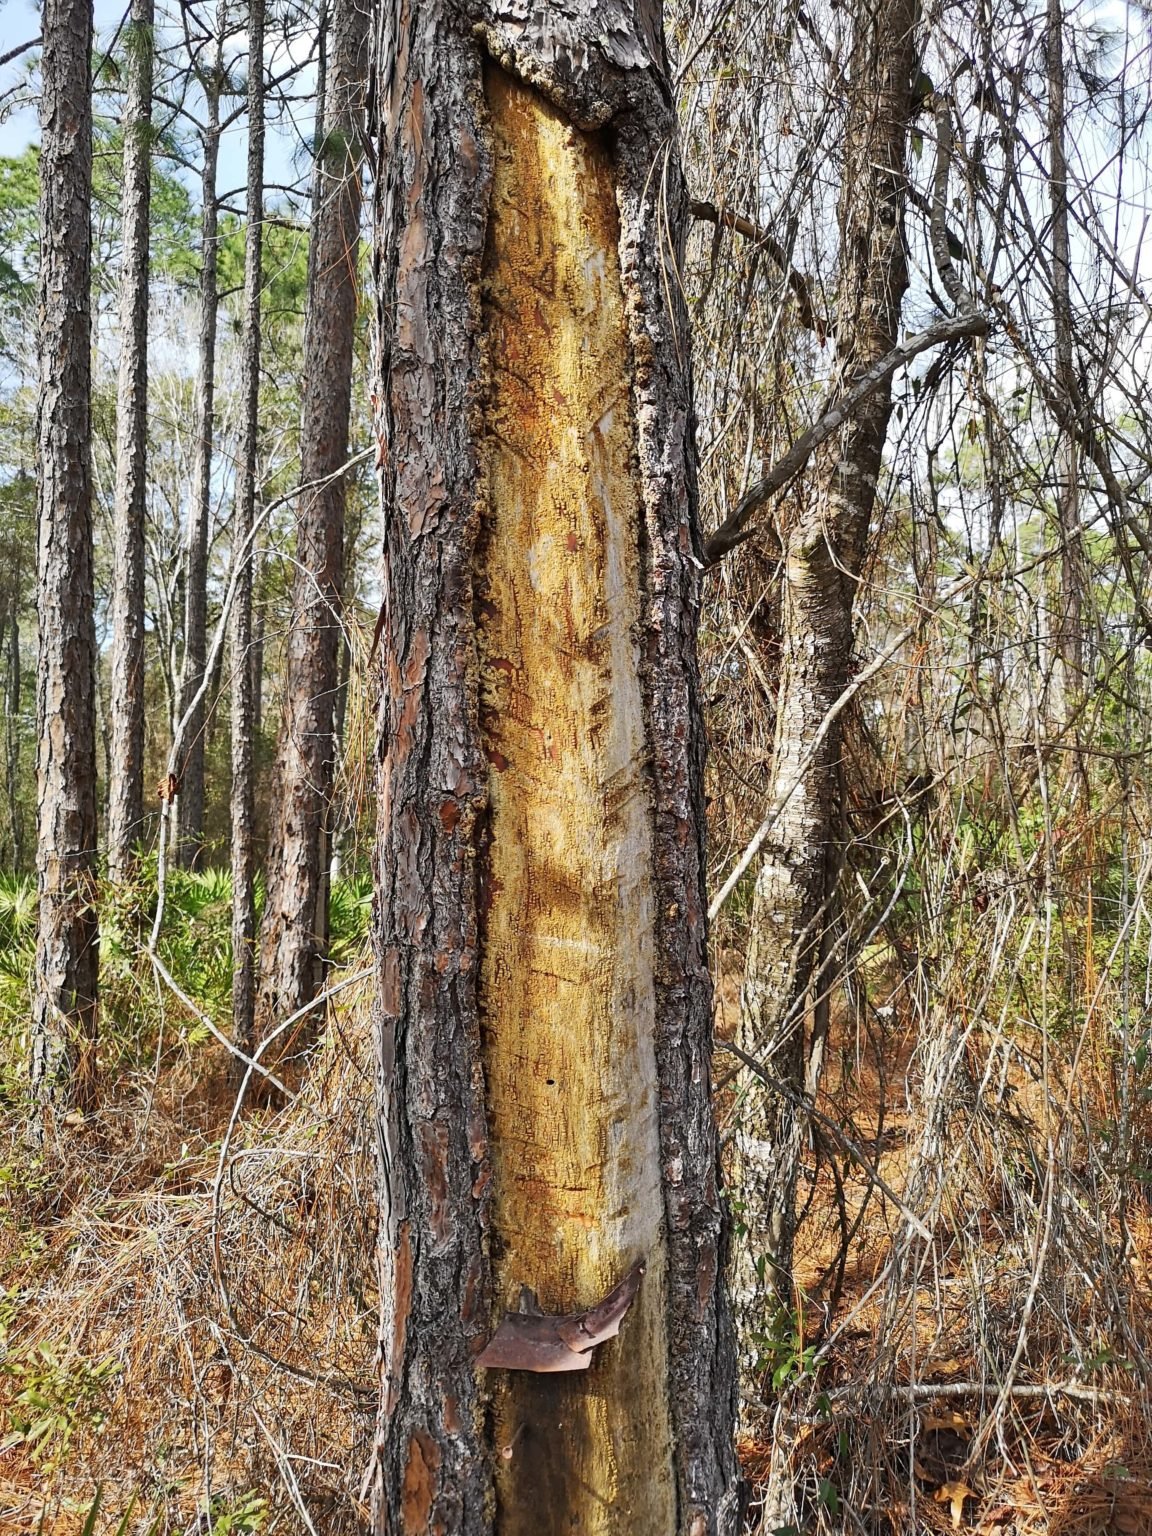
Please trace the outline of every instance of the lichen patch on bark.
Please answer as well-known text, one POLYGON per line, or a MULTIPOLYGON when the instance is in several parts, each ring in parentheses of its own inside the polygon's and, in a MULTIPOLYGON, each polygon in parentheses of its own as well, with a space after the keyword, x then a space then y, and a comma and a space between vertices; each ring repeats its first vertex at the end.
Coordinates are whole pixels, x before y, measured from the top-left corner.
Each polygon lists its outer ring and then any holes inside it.
POLYGON ((594 1304, 642 1257, 648 1270, 622 1332, 578 1378, 493 1373, 500 1536, 555 1530, 663 1536, 677 1528, 669 1405, 655 1032, 655 923, 651 793, 639 664, 641 506, 637 487, 628 334, 621 287, 615 193, 609 154, 530 90, 493 67, 486 78, 495 160, 484 272, 484 319, 491 380, 483 452, 487 491, 477 581, 482 735, 490 766, 491 811, 485 864, 480 995, 493 1167, 492 1224, 497 1306, 515 1307, 522 1283, 533 1288, 546 1312, 574 1312, 594 1304))

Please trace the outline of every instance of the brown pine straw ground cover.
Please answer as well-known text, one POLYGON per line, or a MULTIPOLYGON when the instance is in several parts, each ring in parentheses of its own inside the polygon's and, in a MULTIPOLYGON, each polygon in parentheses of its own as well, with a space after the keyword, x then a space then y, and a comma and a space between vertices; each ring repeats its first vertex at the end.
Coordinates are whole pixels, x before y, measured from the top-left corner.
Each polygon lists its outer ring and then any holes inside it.
MULTIPOLYGON (((751 1491, 748 1530, 893 1534, 962 1530, 992 1536, 1152 1536, 1152 1435, 1147 1378, 1152 1220, 1142 1199, 1119 1207, 1099 1172, 1021 1057, 994 1093, 985 1077, 990 1042, 974 1029, 918 1039, 900 1002, 866 1026, 838 1011, 821 1103, 890 1186, 931 1227, 931 1242, 917 1235, 854 1159, 823 1140, 810 1151, 798 1262, 798 1339, 781 1338, 768 1366, 785 1368, 767 1407, 748 1401, 740 1448, 751 1491), (792 1493, 768 1518, 763 1504, 773 1473, 792 1493), (1062 1153, 1047 1172, 1048 1144, 1062 1153)), ((13 1154, 1 1227, 0 1533, 81 1533, 99 1487, 96 1529, 192 1533, 351 1532, 368 1528, 361 1487, 374 1419, 374 1189, 368 996, 347 994, 335 1000, 332 1027, 293 1103, 246 1116, 221 1157, 233 1099, 223 1055, 176 1048, 154 1084, 125 1082, 85 1127, 74 1128, 52 1171, 21 1187, 13 1154)), ((739 977, 729 967, 717 992, 720 1030, 730 1030, 739 977)), ((719 1098, 725 1133, 739 1110, 738 1078, 719 1098)))
MULTIPOLYGON (((1125 1190, 1091 1139, 1090 1101, 1106 1124, 1109 1078, 1091 1052, 1047 1042, 1045 1063, 1014 1049, 1008 1071, 990 1072, 1004 1043, 973 1024, 918 1037, 896 995, 894 1006, 861 1022, 839 1007, 818 1108, 846 1131, 860 1154, 933 1231, 930 1243, 913 1231, 863 1168, 827 1135, 813 1139, 801 1194, 805 1207, 797 1251, 798 1310, 807 1359, 787 1372, 782 1391, 766 1408, 747 1402, 741 1455, 754 1490, 751 1530, 891 1533, 976 1531, 988 1536, 1152 1536, 1152 1215, 1139 1183, 1125 1190), (793 1493, 782 1505, 772 1501, 773 1472, 793 1493)), ((728 972, 718 990, 719 1032, 733 1028, 740 976, 728 972)), ((728 1096, 720 1111, 727 1130, 739 1112, 738 1096, 728 1096)), ((777 1366, 799 1353, 793 1341, 768 1362, 777 1366)))
POLYGON ((33 1188, 8 1188, 8 1209, 0 1226, 0 1282, 5 1288, 6 1339, 0 1377, 0 1496, 0 1532, 80 1532, 97 1488, 103 1489, 97 1530, 115 1530, 131 1505, 130 1529, 240 1536, 261 1531, 349 1532, 364 1529, 367 1512, 360 1489, 372 1434, 376 1330, 373 1159, 367 999, 334 999, 333 1026, 294 1102, 278 1112, 258 1109, 239 1124, 222 1164, 221 1147, 234 1100, 223 1054, 178 1053, 161 1074, 147 1113, 130 1086, 70 1137, 60 1163, 33 1188), (19 1397, 31 1385, 54 1408, 58 1423, 36 1443, 19 1437, 17 1426, 31 1416, 19 1397), (85 1371, 109 1369, 98 1390, 85 1392, 85 1371))

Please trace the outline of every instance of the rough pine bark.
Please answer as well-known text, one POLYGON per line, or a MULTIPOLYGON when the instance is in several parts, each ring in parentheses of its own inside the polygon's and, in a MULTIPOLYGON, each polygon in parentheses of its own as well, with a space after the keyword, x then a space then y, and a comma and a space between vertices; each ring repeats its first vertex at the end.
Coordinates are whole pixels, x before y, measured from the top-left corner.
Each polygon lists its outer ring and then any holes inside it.
POLYGON ((374 1472, 376 1531, 692 1536, 735 1531, 734 1358, 723 1279, 725 1253, 710 1095, 710 991, 706 965, 700 729, 695 644, 698 554, 686 329, 675 268, 686 210, 659 7, 579 0, 515 21, 510 10, 421 0, 381 9, 375 84, 380 157, 375 248, 379 310, 378 410, 385 506, 377 901, 382 1392, 374 1472), (528 1286, 546 1312, 574 1313, 595 1303, 640 1260, 647 1269, 622 1330, 585 1373, 545 1376, 476 1367, 477 1354, 528 1286))
MULTIPOLYGON (((253 675, 251 663, 253 568, 251 537, 254 524, 259 433, 259 405, 264 173, 264 0, 252 0, 248 7, 248 139, 245 255, 240 380, 240 428, 232 529, 232 558, 236 568, 231 614, 231 791, 230 800, 232 889, 233 1037, 246 1055, 252 1051, 255 968, 255 800, 253 716, 253 675)), ((235 1064, 242 1074, 243 1062, 234 1057, 235 1064)))
POLYGON ((96 799, 95 645, 90 441, 90 308, 92 123, 90 83, 91 0, 45 0, 42 12, 39 320, 40 386, 38 420, 38 517, 37 826, 39 917, 31 1028, 32 1095, 42 1111, 93 1098, 97 1017, 98 929, 95 903, 97 814, 96 799))
POLYGON ((109 707, 108 870, 113 882, 129 876, 144 817, 145 547, 144 535, 147 437, 147 386, 153 48, 154 0, 132 0, 130 25, 126 34, 127 72, 121 212, 123 251, 120 284, 120 354, 117 397, 112 620, 113 637, 109 707))
POLYGON ((176 805, 176 861, 185 867, 198 867, 202 852, 205 796, 204 763, 205 700, 200 695, 207 655, 207 571, 214 451, 216 337, 219 302, 217 286, 218 232, 217 168, 220 143, 220 104, 223 66, 222 45, 224 17, 218 17, 213 59, 203 81, 207 118, 202 134, 203 160, 201 179, 201 256, 198 353, 196 388, 196 448, 184 557, 184 645, 180 681, 178 717, 184 723, 176 805))
POLYGON ((291 619, 286 645, 284 703, 274 771, 266 865, 266 900, 260 939, 260 990, 256 1025, 260 1035, 313 1000, 319 991, 328 933, 328 824, 337 753, 336 709, 340 685, 346 484, 339 471, 347 460, 357 301, 357 268, 361 207, 361 135, 367 67, 367 0, 333 0, 327 31, 324 112, 315 169, 302 398, 300 479, 303 489, 298 502, 291 619))
POLYGON ((15 557, 10 572, 12 583, 7 622, 0 632, 0 644, 6 652, 6 669, 4 691, 5 721, 5 757, 8 817, 11 841, 12 867, 18 870, 24 869, 24 824, 19 795, 21 728, 22 673, 19 598, 22 561, 15 557))
MULTIPOLYGON (((854 607, 892 403, 887 381, 813 459, 805 508, 784 537, 781 653, 770 803, 779 809, 757 873, 741 1002, 740 1041, 780 1081, 780 1091, 755 1082, 746 1100, 739 1143, 746 1227, 738 1269, 742 1323, 750 1333, 762 1331, 776 1306, 792 1306, 792 1259, 797 1178, 810 1127, 799 1098, 815 1087, 806 1065, 805 1023, 813 989, 820 992, 821 960, 839 870, 842 814, 841 725, 837 719, 820 739, 824 719, 850 679, 854 607)), ((875 8, 859 7, 849 66, 850 90, 839 214, 840 248, 836 331, 837 369, 844 389, 895 346, 907 276, 903 230, 908 132, 914 109, 916 0, 882 0, 875 8)))

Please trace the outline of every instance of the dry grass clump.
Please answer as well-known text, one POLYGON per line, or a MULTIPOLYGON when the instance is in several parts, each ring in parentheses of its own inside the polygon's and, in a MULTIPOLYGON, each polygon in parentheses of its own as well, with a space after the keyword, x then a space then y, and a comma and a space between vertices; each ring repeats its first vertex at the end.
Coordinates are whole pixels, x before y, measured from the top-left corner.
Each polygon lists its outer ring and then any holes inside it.
POLYGON ((213 1048, 177 1049, 152 1083, 124 1085, 38 1167, 16 1152, 0 1239, 2 1298, 0 1376, 0 1533, 80 1531, 97 1488, 102 1489, 99 1528, 113 1531, 131 1505, 130 1529, 242 1536, 263 1532, 359 1532, 367 1516, 359 1494, 373 1428, 376 1318, 374 1157, 366 1002, 349 991, 333 1002, 329 1030, 295 1099, 281 1110, 252 1109, 229 1130, 233 1104, 226 1059, 213 1048))
POLYGON ((1035 1398, 1013 1429, 1011 1454, 971 1460, 981 1409, 976 1396, 951 1400, 960 1406, 856 1393, 831 1392, 832 1407, 823 1413, 777 1415, 778 1444, 751 1442, 741 1446, 742 1462, 754 1488, 749 1528, 766 1536, 784 1529, 811 1532, 867 1532, 869 1536, 902 1536, 961 1531, 987 1536, 1152 1536, 1152 1438, 1143 1412, 1091 1411, 1082 1406, 1035 1398), (1080 1456, 1060 1458, 1050 1450, 1057 1421, 1075 1418, 1089 1438, 1080 1456))
POLYGON ((780 1349, 773 1363, 791 1367, 741 1452, 758 1501, 752 1529, 901 1536, 958 1529, 993 1536, 1152 1536, 1152 1302, 1145 1263, 1152 1248, 1152 1211, 1128 1163, 1109 1156, 1098 1132, 1107 1108, 1108 1077, 1088 1070, 1093 1057, 1076 1042, 1048 1041, 1043 1092, 1022 1052, 1002 1062, 1003 1036, 978 1026, 907 1030, 898 1020, 859 1035, 852 1015, 838 1012, 820 1106, 846 1128, 885 1183, 930 1233, 917 1231, 864 1167, 829 1145, 810 1149, 796 1272, 801 1339, 780 1349))

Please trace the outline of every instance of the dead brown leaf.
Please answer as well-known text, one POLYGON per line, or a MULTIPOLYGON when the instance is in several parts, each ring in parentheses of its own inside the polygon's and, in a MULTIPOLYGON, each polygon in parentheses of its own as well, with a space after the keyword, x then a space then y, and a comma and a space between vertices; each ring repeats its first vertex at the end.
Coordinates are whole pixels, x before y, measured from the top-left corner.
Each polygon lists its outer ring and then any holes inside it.
POLYGON ((923 1427, 925 1432, 948 1430, 956 1433, 966 1438, 971 1438, 972 1428, 964 1414, 956 1410, 952 1410, 944 1413, 930 1415, 925 1421, 923 1427))
POLYGON ((959 1481, 950 1481, 940 1486, 934 1493, 934 1502, 950 1504, 953 1529, 959 1529, 962 1523, 964 1501, 968 1498, 977 1499, 978 1495, 964 1483, 959 1481))

